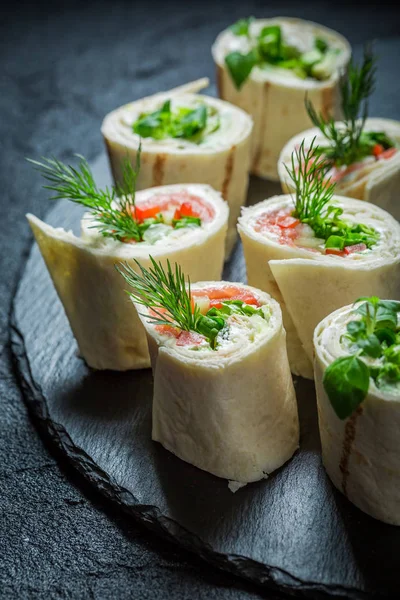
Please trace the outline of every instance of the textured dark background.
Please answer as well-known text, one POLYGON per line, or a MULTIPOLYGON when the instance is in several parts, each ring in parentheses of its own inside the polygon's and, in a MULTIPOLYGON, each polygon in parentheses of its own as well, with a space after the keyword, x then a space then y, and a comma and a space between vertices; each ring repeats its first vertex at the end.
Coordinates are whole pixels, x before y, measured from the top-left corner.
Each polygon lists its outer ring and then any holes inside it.
POLYGON ((318 21, 341 31, 359 49, 363 41, 376 37, 380 61, 379 85, 372 104, 372 111, 378 116, 400 118, 399 93, 400 27, 399 10, 393 2, 348 6, 335 2, 281 2, 232 2, 217 0, 213 3, 135 2, 70 2, 65 6, 19 3, 0 18, 0 142, 1 146, 0 297, 0 597, 5 598, 131 598, 159 600, 167 598, 207 598, 242 600, 261 597, 258 590, 220 573, 190 556, 150 535, 121 514, 117 514, 89 489, 42 443, 29 419, 13 372, 9 344, 9 311, 31 240, 24 214, 28 209, 42 218, 48 207, 39 178, 24 161, 24 157, 54 154, 66 161, 77 151, 92 160, 103 150, 99 128, 102 118, 109 110, 145 94, 213 73, 209 47, 219 30, 240 16, 296 15, 318 21))

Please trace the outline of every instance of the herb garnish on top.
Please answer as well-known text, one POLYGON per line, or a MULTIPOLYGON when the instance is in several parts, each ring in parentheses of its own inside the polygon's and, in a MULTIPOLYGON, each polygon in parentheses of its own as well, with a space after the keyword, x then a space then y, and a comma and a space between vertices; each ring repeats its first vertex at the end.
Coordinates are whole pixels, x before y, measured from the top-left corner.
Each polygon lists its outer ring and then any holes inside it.
POLYGON ((325 240, 325 248, 341 251, 348 246, 365 245, 365 249, 373 246, 379 240, 379 233, 366 225, 348 223, 342 219, 343 209, 331 202, 336 184, 325 178, 330 163, 322 156, 314 138, 309 148, 305 150, 305 140, 303 140, 299 148, 294 150, 291 157, 291 166, 284 165, 294 185, 295 191, 295 206, 292 216, 311 227, 317 237, 325 240))
POLYGON ((336 359, 328 366, 324 374, 323 384, 333 408, 340 419, 347 419, 363 401, 368 393, 371 377, 378 388, 394 384, 400 381, 400 327, 398 323, 398 314, 400 310, 400 302, 395 301, 381 300, 375 297, 357 299, 358 306, 353 311, 355 319, 347 323, 347 332, 344 337, 349 345, 353 354, 336 359), (367 357, 374 360, 365 361, 367 357))
POLYGON ((166 100, 161 107, 155 111, 141 114, 137 120, 133 123, 132 128, 135 133, 145 138, 150 137, 154 139, 161 140, 169 138, 180 138, 189 140, 195 143, 201 143, 205 136, 217 130, 220 125, 218 111, 212 107, 200 104, 194 109, 183 107, 172 110, 171 105, 171 100, 166 100))
POLYGON ((307 111, 313 124, 319 129, 330 145, 319 147, 319 153, 324 155, 332 164, 339 167, 352 164, 372 155, 377 156, 389 148, 396 147, 396 142, 389 137, 385 132, 364 131, 365 123, 368 116, 368 100, 375 87, 376 67, 376 60, 373 54, 371 46, 365 46, 362 64, 357 67, 352 60, 340 86, 341 92, 341 106, 343 114, 343 123, 339 125, 333 118, 326 118, 321 114, 317 113, 311 101, 306 97, 305 103, 307 111))
MULTIPOLYGON (((78 167, 69 166, 56 159, 43 159, 43 162, 28 159, 50 184, 43 187, 56 192, 52 199, 67 199, 83 206, 93 215, 93 223, 92 228, 98 229, 102 236, 111 238, 121 242, 140 242, 147 241, 152 244, 158 239, 160 226, 167 228, 161 212, 154 214, 150 217, 135 204, 136 182, 140 169, 141 144, 137 153, 135 169, 127 158, 124 163, 122 184, 100 189, 97 185, 87 161, 81 156, 77 155, 80 160, 78 167)), ((201 220, 198 216, 180 215, 172 221, 172 227, 176 229, 184 227, 194 227, 201 226, 201 220)), ((148 212, 154 213, 154 209, 148 212)))
POLYGON ((122 263, 115 267, 133 290, 128 292, 133 301, 152 310, 152 314, 144 316, 155 325, 165 325, 178 328, 184 331, 194 332, 204 336, 212 349, 217 349, 217 337, 220 331, 227 328, 227 320, 230 315, 235 314, 250 316, 257 314, 266 319, 265 314, 261 308, 256 308, 239 300, 223 300, 220 308, 210 308, 204 316, 196 303, 192 301, 190 281, 183 273, 181 268, 177 263, 173 269, 167 260, 167 269, 163 268, 161 262, 157 262, 150 256, 151 266, 148 270, 135 260, 138 269, 138 273, 127 263, 122 263))
POLYGON ((309 51, 302 53, 296 46, 286 43, 283 38, 281 25, 272 25, 263 27, 257 36, 251 34, 251 24, 254 18, 250 17, 238 21, 230 27, 231 31, 237 36, 247 36, 250 48, 248 52, 233 51, 226 55, 225 62, 236 88, 240 89, 247 79, 255 66, 263 67, 267 64, 292 71, 299 77, 303 79, 310 77, 323 80, 331 76, 339 50, 330 48, 326 40, 319 38, 314 38, 314 48, 309 51))

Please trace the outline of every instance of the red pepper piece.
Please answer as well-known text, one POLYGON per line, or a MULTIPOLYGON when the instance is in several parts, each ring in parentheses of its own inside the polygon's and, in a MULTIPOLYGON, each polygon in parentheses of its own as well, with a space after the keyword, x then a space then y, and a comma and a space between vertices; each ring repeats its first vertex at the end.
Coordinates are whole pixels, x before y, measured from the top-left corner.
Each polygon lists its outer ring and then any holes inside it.
POLYGON ((346 246, 344 249, 345 254, 348 255, 352 254, 352 253, 365 251, 367 248, 367 246, 363 243, 359 243, 350 246, 346 246))

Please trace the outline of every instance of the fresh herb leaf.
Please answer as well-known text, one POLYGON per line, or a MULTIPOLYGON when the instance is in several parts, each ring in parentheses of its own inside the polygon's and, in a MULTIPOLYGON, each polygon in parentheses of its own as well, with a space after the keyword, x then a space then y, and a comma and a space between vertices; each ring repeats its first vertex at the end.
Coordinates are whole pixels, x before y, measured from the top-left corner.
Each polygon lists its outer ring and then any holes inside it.
POLYGON ((28 159, 50 184, 43 187, 57 193, 51 199, 68 199, 87 208, 94 217, 94 226, 104 237, 110 237, 119 241, 126 241, 133 240, 139 242, 142 238, 140 229, 134 215, 135 205, 136 182, 140 167, 140 162, 141 146, 139 146, 134 169, 129 160, 125 159, 123 171, 123 184, 107 188, 99 189, 95 182, 90 168, 86 160, 82 156, 77 155, 80 160, 78 168, 67 165, 56 159, 50 159, 42 158, 43 162, 28 159))
POLYGON ((253 50, 245 54, 237 51, 232 52, 226 55, 225 60, 228 70, 237 89, 240 89, 247 79, 253 68, 258 62, 258 58, 257 53, 253 50))
POLYGON ((398 321, 398 315, 400 311, 400 302, 381 300, 377 297, 370 297, 357 299, 357 305, 353 311, 358 319, 347 322, 347 334, 343 337, 348 339, 356 354, 337 359, 328 367, 325 373, 323 383, 336 414, 342 419, 347 418, 364 399, 369 389, 370 376, 378 387, 400 381, 400 337, 398 321), (362 356, 367 356, 375 360, 367 364, 362 360, 362 356))
POLYGON ((371 46, 365 46, 362 65, 358 66, 351 62, 341 85, 341 104, 344 117, 343 124, 338 126, 332 118, 327 118, 317 112, 312 103, 306 96, 305 105, 310 118, 314 126, 318 128, 330 144, 327 146, 320 146, 319 151, 334 165, 338 167, 355 163, 372 154, 374 146, 382 140, 384 149, 391 147, 395 144, 382 132, 363 132, 368 113, 368 100, 375 87, 376 63, 371 46))
MULTIPOLYGON (((134 169, 127 158, 124 163, 122 183, 114 186, 101 189, 97 187, 90 168, 87 162, 82 156, 78 155, 80 162, 77 168, 65 164, 55 159, 43 159, 43 162, 28 159, 50 184, 43 187, 57 193, 51 199, 68 199, 87 208, 93 217, 93 228, 97 229, 103 237, 109 237, 122 242, 140 242, 145 241, 152 243, 161 236, 145 234, 151 226, 164 223, 162 215, 141 220, 136 218, 136 207, 135 203, 136 183, 140 168, 141 144, 139 146, 134 169)), ((173 225, 178 228, 201 226, 201 219, 188 217, 177 221, 173 225)), ((167 102, 162 108, 168 110, 167 102)))
POLYGON ((151 113, 144 113, 134 122, 132 126, 134 133, 146 138, 151 137, 158 140, 169 138, 182 138, 197 142, 201 142, 204 135, 218 129, 219 125, 219 117, 215 109, 209 108, 202 104, 193 109, 182 107, 173 112, 171 108, 171 101, 167 100, 161 108, 151 113), (198 139, 193 139, 197 136, 198 139))
POLYGON ((308 77, 319 79, 328 79, 335 67, 338 49, 329 49, 327 42, 319 38, 315 38, 315 48, 309 52, 302 53, 300 49, 284 42, 281 25, 271 25, 263 27, 259 33, 251 33, 250 24, 253 18, 242 19, 229 28, 236 36, 248 36, 248 52, 234 51, 225 56, 225 60, 228 70, 237 89, 241 88, 256 65, 262 68, 268 65, 272 65, 284 69, 293 71, 298 77, 304 79, 308 77))
POLYGON ((135 303, 143 305, 153 310, 156 316, 148 316, 149 320, 158 324, 175 326, 187 331, 196 331, 196 324, 200 314, 197 305, 193 309, 190 294, 190 279, 187 280, 187 288, 185 277, 180 266, 176 263, 174 270, 168 260, 166 270, 150 256, 151 266, 148 270, 136 260, 134 261, 138 269, 137 273, 128 263, 120 263, 116 268, 133 290, 128 293, 135 303))
POLYGON ((158 263, 150 256, 151 266, 148 270, 135 260, 138 271, 137 273, 128 263, 120 263, 116 268, 133 290, 128 293, 135 303, 151 308, 154 314, 145 317, 155 324, 177 327, 185 331, 193 331, 206 337, 211 347, 215 350, 217 334, 226 326, 225 320, 220 318, 201 314, 197 305, 191 301, 190 279, 185 277, 180 266, 176 263, 174 270, 168 260, 166 271, 160 262, 158 263))
POLYGON ((340 218, 344 210, 331 203, 334 192, 335 186, 326 175, 329 168, 329 162, 320 152, 314 137, 308 149, 305 148, 305 139, 292 153, 290 166, 284 165, 293 184, 295 191, 295 207, 292 215, 303 223, 307 224, 314 230, 316 237, 326 240, 325 247, 341 249, 358 244, 364 244, 369 248, 375 244, 379 238, 379 233, 364 224, 350 224, 340 218))
POLYGON ((353 412, 363 401, 368 393, 370 376, 368 367, 361 359, 354 355, 342 357, 337 359, 330 364, 325 371, 323 379, 323 385, 335 412, 340 419, 347 419, 353 412))

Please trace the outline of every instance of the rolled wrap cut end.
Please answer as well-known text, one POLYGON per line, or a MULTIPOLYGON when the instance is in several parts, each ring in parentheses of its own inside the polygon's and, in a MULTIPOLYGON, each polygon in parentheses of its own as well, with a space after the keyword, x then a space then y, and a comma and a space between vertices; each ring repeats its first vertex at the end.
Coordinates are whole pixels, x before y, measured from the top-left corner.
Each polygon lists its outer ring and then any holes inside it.
POLYGON ((371 378, 367 396, 351 416, 344 420, 339 419, 334 410, 328 397, 323 384, 324 373, 334 360, 348 354, 341 341, 342 335, 346 333, 346 326, 349 321, 354 319, 354 305, 341 307, 317 324, 314 335, 315 361, 314 365, 318 407, 319 426, 322 446, 323 463, 332 482, 356 506, 374 518, 393 525, 400 526, 400 396, 398 392, 390 393, 377 388, 371 378))
POLYGON ((255 295, 261 305, 267 305, 271 310, 270 319, 254 334, 236 332, 238 337, 224 343, 217 349, 184 346, 174 338, 162 336, 147 320, 146 316, 142 317, 148 336, 154 377, 153 420, 153 439, 185 461, 222 478, 244 484, 261 479, 285 463, 297 449, 299 441, 299 428, 295 395, 286 353, 285 337, 279 305, 268 295, 247 285, 222 282, 206 282, 192 285, 192 293, 234 285, 255 295))
POLYGON ((116 109, 105 117, 101 129, 108 153, 111 168, 115 182, 121 183, 123 175, 122 167, 127 157, 135 165, 140 140, 142 145, 140 173, 137 180, 138 189, 177 183, 205 183, 220 191, 228 204, 230 213, 226 245, 226 259, 230 254, 237 238, 236 225, 241 206, 245 203, 248 186, 248 175, 250 159, 250 138, 253 126, 252 118, 239 108, 221 100, 207 96, 193 93, 191 84, 141 99, 116 109), (171 101, 172 110, 178 107, 193 108, 203 105, 218 114, 219 124, 215 130, 206 134, 200 144, 191 139, 168 137, 161 139, 155 139, 151 137, 139 137, 133 130, 133 125, 142 114, 158 110, 167 100, 171 101))

